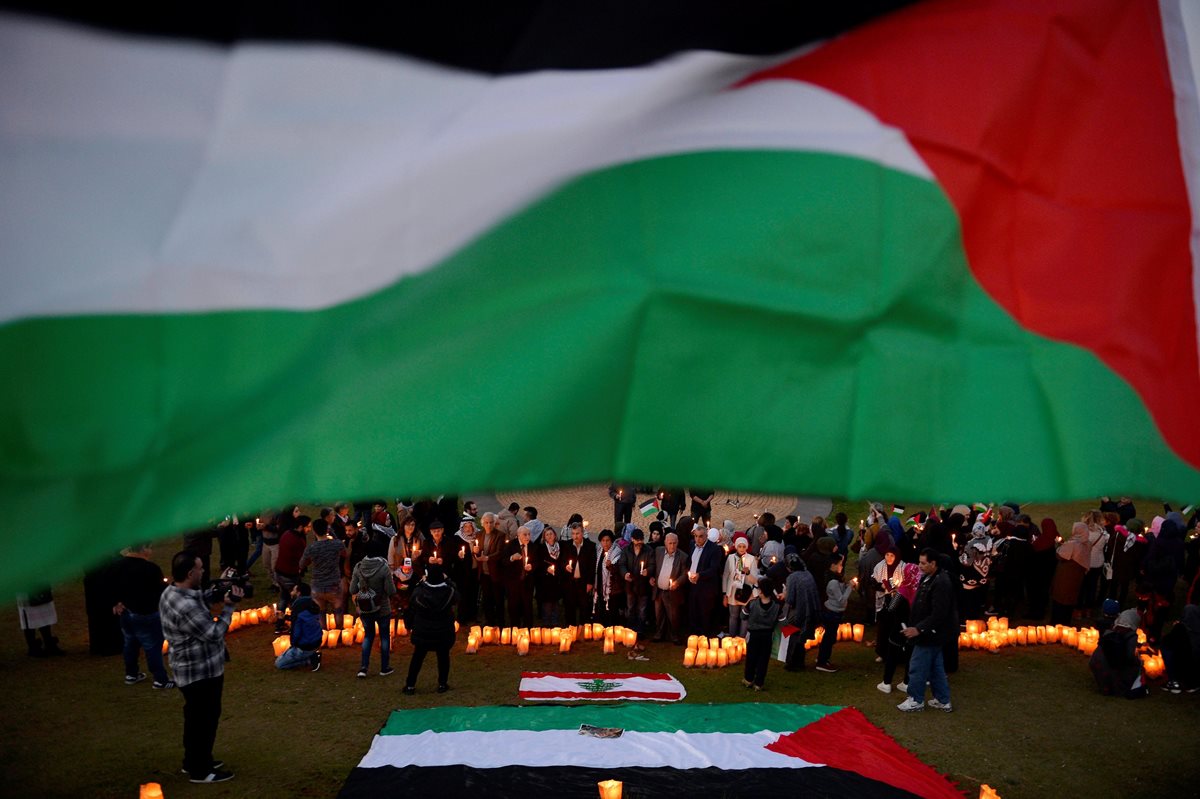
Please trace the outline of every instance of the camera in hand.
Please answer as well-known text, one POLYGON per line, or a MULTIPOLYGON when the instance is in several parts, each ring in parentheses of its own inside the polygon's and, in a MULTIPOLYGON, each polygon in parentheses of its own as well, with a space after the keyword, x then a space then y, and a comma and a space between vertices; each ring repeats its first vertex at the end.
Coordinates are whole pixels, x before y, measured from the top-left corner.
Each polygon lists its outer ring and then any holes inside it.
POLYGON ((243 591, 243 597, 251 597, 253 593, 253 587, 244 576, 239 574, 235 568, 231 567, 226 569, 216 578, 212 581, 206 597, 207 601, 214 604, 225 600, 227 595, 232 602, 238 601, 239 597, 231 596, 231 590, 235 585, 243 591))

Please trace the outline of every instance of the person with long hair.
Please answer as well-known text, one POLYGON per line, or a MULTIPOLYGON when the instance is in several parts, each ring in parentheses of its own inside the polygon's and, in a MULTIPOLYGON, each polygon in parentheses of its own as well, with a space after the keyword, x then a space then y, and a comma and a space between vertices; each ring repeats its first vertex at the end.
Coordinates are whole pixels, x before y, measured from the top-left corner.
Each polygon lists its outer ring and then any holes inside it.
POLYGON ((922 574, 919 566, 914 563, 902 563, 897 559, 894 573, 885 583, 884 606, 879 615, 877 651, 881 653, 883 668, 882 680, 876 688, 883 693, 891 693, 897 667, 903 666, 905 678, 895 687, 903 693, 908 692, 907 679, 910 657, 912 653, 912 641, 902 635, 902 626, 908 623, 912 605, 922 574))
POLYGON ((562 574, 564 561, 557 533, 554 527, 547 525, 540 540, 533 545, 537 553, 538 566, 534 579, 536 600, 540 609, 541 624, 557 627, 559 618, 559 602, 562 597, 562 574))

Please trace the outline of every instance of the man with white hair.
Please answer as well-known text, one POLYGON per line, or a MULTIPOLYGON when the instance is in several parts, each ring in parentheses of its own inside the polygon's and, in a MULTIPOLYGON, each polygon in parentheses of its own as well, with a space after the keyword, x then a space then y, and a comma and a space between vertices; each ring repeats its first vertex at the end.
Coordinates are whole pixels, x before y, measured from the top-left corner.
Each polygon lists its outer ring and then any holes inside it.
POLYGON ((694 545, 689 564, 688 575, 690 586, 688 597, 688 633, 706 635, 712 624, 712 617, 718 601, 724 553, 714 540, 718 534, 716 530, 707 530, 702 526, 698 526, 692 530, 694 545))
POLYGON ((679 537, 672 531, 664 537, 664 546, 654 550, 654 558, 652 587, 654 596, 657 630, 654 640, 660 642, 669 639, 676 644, 683 644, 683 609, 689 584, 687 577, 689 557, 679 550, 679 537))
POLYGON ((478 554, 476 558, 484 618, 488 626, 502 626, 504 617, 504 579, 502 569, 501 556, 506 540, 504 533, 498 528, 496 514, 487 511, 481 518, 482 531, 477 535, 478 547, 478 554))

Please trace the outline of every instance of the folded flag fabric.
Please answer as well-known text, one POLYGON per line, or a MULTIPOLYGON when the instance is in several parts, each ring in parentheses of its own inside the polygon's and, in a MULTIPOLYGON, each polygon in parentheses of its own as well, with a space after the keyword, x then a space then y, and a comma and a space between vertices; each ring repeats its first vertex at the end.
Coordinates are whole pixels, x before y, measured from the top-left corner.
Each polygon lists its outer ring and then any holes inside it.
POLYGON ((0 565, 0 594, 77 569, 125 544, 299 498, 370 496, 400 487, 417 496, 622 480, 840 496, 1022 496, 1037 501, 1120 492, 1145 496, 1200 496, 1200 356, 1196 305, 1200 128, 1195 86, 1200 21, 1184 0, 933 0, 874 17, 898 3, 740 4, 498 4, 478 16, 397 8, 309 10, 280 4, 158 4, 132 15, 119 4, 52 4, 48 15, 0 14, 0 198, 5 286, 0 295, 0 368, 17 379, 0 396, 0 504, 55 509, 55 540, 17 548, 0 565), (871 440, 913 456, 900 468, 843 454, 871 440), (517 464, 499 455, 569 434, 569 445, 546 447, 517 464), (372 458, 345 442, 376 442, 372 458))
POLYGON ((440 796, 542 796, 595 797, 597 781, 611 778, 624 782, 627 796, 664 796, 683 791, 704 791, 716 796, 915 796, 963 799, 947 780, 890 739, 852 708, 744 703, 723 705, 674 705, 461 707, 394 711, 342 789, 340 796, 413 795, 428 790, 440 796), (584 726, 621 731, 611 738, 580 734, 584 726))
POLYGON ((640 509, 643 516, 648 517, 656 516, 660 511, 660 506, 658 500, 656 499, 642 505, 640 509))
POLYGON ((592 701, 643 700, 669 702, 682 701, 686 695, 686 689, 679 680, 666 673, 555 673, 527 672, 522 674, 519 687, 519 698, 528 701, 592 701))

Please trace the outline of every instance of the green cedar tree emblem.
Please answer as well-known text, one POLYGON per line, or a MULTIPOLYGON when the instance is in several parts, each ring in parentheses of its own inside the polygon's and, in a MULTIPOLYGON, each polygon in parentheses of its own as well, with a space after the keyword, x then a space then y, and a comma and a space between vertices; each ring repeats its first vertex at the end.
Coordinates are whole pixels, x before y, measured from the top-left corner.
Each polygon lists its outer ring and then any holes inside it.
POLYGON ((592 693, 600 693, 610 691, 621 686, 621 682, 608 682, 598 678, 590 681, 576 683, 583 689, 592 693))

